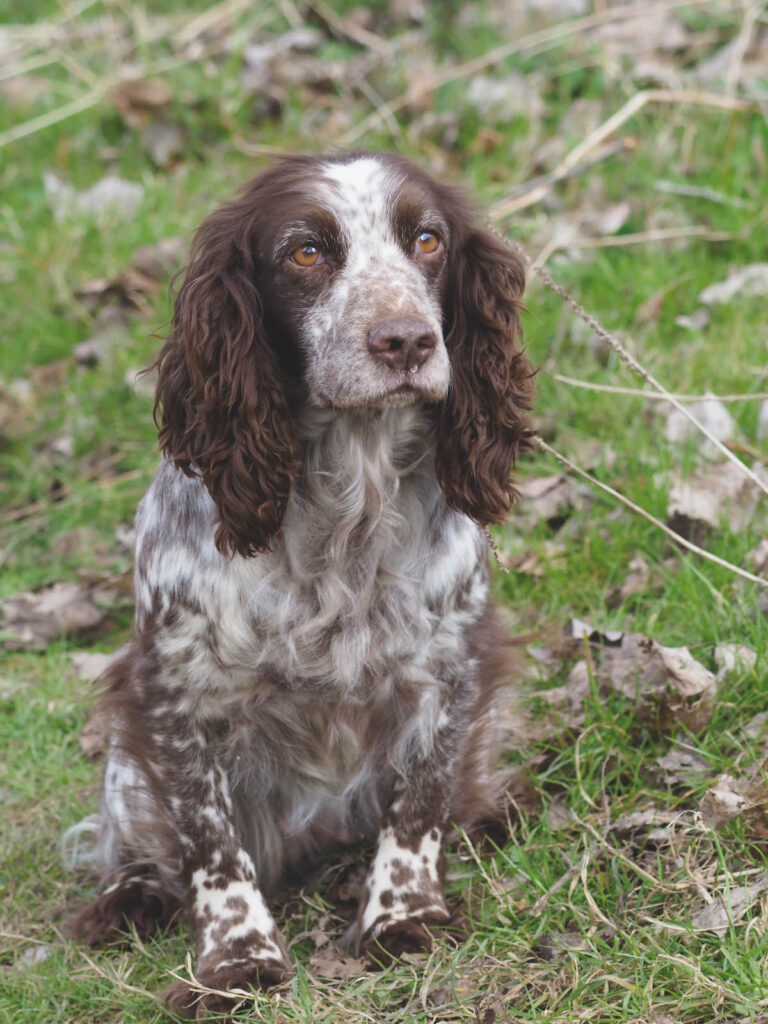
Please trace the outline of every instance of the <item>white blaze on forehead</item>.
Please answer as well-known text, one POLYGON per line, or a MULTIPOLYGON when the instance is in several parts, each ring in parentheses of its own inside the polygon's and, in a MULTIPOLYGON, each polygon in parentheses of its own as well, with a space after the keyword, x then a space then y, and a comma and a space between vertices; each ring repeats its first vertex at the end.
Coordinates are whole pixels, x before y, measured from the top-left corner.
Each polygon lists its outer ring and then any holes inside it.
POLYGON ((405 255, 400 251, 394 234, 392 217, 397 194, 403 182, 403 176, 371 157, 363 157, 347 163, 327 163, 321 165, 326 179, 331 185, 322 199, 337 219, 348 246, 347 269, 356 269, 361 264, 386 255, 388 264, 398 257, 405 262, 405 255))

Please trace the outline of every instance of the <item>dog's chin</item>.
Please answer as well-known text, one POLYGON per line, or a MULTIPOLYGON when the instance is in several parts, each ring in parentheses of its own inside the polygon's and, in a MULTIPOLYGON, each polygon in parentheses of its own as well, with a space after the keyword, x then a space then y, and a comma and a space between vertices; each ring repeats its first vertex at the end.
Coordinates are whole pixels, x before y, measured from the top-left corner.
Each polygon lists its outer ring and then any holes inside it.
POLYGON ((340 411, 405 407, 421 404, 435 404, 444 400, 448 393, 448 385, 434 382, 406 381, 395 383, 391 386, 377 388, 368 392, 352 393, 348 391, 344 394, 334 395, 318 392, 313 395, 314 403, 321 408, 335 409, 340 411))

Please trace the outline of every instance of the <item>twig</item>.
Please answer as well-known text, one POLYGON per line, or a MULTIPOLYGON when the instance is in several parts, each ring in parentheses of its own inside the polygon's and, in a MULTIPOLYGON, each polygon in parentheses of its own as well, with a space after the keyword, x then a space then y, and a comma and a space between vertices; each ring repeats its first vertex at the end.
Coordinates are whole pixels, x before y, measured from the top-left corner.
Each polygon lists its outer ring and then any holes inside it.
MULTIPOLYGON (((642 398, 652 401, 668 401, 668 397, 658 392, 610 385, 606 385, 569 377, 561 374, 552 374, 552 379, 570 386, 598 392, 623 395, 642 398)), ((760 393, 716 395, 711 393, 701 395, 669 394, 678 401, 691 403, 715 401, 723 403, 728 403, 746 401, 763 401, 768 400, 768 392, 758 392, 760 393)))
POLYGON ((618 338, 609 332, 589 313, 561 286, 556 283, 547 269, 541 266, 535 266, 519 244, 515 243, 508 243, 534 271, 546 285, 550 288, 585 322, 590 326, 597 336, 612 348, 628 366, 661 394, 730 461, 734 463, 764 494, 768 495, 768 487, 759 476, 734 455, 724 444, 683 405, 666 390, 657 379, 636 360, 618 338))
POLYGON ((534 445, 541 450, 547 452, 570 471, 576 474, 629 508, 661 530, 678 544, 707 560, 729 570, 739 576, 768 589, 768 580, 763 579, 717 556, 686 539, 641 507, 610 486, 601 482, 554 449, 537 435, 533 440, 534 445))

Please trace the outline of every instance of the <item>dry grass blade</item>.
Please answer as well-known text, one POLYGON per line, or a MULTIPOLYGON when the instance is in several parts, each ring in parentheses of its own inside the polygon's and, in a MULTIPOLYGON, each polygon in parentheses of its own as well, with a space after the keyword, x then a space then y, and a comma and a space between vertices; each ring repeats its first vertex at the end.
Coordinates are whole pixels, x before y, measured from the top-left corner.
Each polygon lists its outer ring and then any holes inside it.
MULTIPOLYGON (((520 188, 491 206, 491 217, 499 220, 540 200, 558 183, 572 176, 589 164, 585 162, 590 153, 605 142, 615 131, 651 102, 674 104, 697 104, 730 111, 760 110, 759 104, 714 93, 689 90, 668 90, 652 89, 639 92, 570 151, 554 171, 538 182, 531 182, 529 188, 521 196, 520 188)), ((695 234, 706 233, 706 229, 695 226, 689 230, 695 234)), ((719 236, 711 240, 724 240, 733 236, 710 233, 719 236)), ((658 240, 652 238, 640 240, 658 240)))
POLYGON ((619 247, 695 238, 712 242, 721 242, 730 241, 737 237, 734 232, 716 232, 702 225, 684 225, 679 227, 662 229, 619 235, 606 235, 593 238, 576 238, 557 243, 550 249, 550 253, 562 249, 589 249, 619 247))
MULTIPOLYGON (((667 396, 658 392, 596 383, 569 377, 561 374, 553 374, 551 378, 558 382, 574 387, 596 392, 629 396, 634 397, 640 397, 646 400, 663 402, 669 400, 667 396)), ((732 403, 747 401, 763 401, 768 400, 768 392, 756 392, 758 393, 717 395, 711 393, 700 395, 674 394, 670 393, 670 396, 683 403, 711 402, 732 403)))
POLYGON ((537 436, 534 440, 534 445, 552 456, 571 472, 575 473, 590 483, 641 516, 668 535, 672 540, 694 553, 762 587, 768 588, 768 580, 763 579, 737 566, 702 548, 683 537, 644 509, 608 485, 604 484, 576 465, 537 436))

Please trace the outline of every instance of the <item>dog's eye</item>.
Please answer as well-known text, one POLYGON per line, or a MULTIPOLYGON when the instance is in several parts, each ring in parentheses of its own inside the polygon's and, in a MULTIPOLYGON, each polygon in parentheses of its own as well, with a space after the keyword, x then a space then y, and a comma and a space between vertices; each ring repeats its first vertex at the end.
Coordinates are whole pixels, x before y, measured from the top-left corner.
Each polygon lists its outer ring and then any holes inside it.
POLYGON ((291 258, 294 262, 303 267, 308 267, 313 266, 324 260, 323 255, 318 248, 310 243, 309 243, 295 249, 291 254, 291 258))
POLYGON ((439 245, 439 240, 435 234, 426 231, 419 234, 416 239, 416 244, 422 253, 430 254, 436 251, 439 245))

